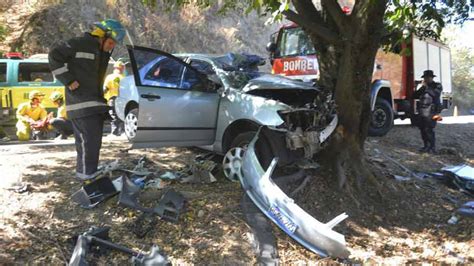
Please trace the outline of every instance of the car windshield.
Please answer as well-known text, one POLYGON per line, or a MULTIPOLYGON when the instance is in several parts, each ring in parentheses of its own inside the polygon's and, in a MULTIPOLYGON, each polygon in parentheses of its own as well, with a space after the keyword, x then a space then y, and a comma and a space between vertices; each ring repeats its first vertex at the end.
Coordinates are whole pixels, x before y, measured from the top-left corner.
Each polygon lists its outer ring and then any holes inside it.
POLYGON ((217 73, 223 81, 225 83, 230 87, 237 89, 243 88, 250 80, 259 77, 264 73, 259 72, 258 66, 262 65, 266 62, 264 59, 256 55, 240 54, 228 53, 228 54, 214 58, 214 61, 220 70, 217 73))

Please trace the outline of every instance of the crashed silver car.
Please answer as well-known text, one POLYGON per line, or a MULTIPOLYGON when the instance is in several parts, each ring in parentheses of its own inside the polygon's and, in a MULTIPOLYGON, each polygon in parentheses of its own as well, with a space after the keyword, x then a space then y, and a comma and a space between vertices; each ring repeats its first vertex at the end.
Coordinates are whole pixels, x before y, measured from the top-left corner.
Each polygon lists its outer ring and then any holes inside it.
POLYGON ((307 83, 292 80, 279 76, 259 73, 256 69, 256 63, 252 64, 253 56, 236 54, 219 55, 185 54, 172 55, 161 51, 143 47, 129 46, 128 49, 134 75, 122 79, 116 105, 116 113, 125 123, 125 131, 134 148, 162 147, 167 146, 198 146, 224 155, 224 170, 227 177, 233 180, 239 180, 241 174, 240 170, 243 156, 243 149, 239 148, 248 145, 260 127, 264 126, 256 146, 256 151, 262 166, 267 167, 274 157, 278 157, 281 165, 302 157, 310 157, 320 149, 337 125, 337 117, 330 104, 331 99, 321 93, 319 89, 307 83))

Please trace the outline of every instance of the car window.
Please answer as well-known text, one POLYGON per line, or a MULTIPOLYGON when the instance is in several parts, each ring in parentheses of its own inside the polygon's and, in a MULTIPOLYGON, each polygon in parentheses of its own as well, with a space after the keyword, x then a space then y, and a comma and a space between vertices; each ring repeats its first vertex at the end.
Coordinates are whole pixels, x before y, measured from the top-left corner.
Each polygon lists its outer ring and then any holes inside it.
POLYGON ((47 63, 21 63, 19 64, 18 73, 18 81, 21 82, 53 82, 54 78, 47 63))
POLYGON ((189 89, 206 90, 206 88, 201 88, 200 85, 205 85, 202 83, 202 79, 200 76, 195 70, 188 67, 186 67, 186 68, 181 87, 185 89, 189 89))
POLYGON ((171 56, 150 50, 133 49, 129 51, 132 53, 136 66, 134 66, 138 71, 138 85, 147 86, 152 86, 168 88, 189 89, 186 87, 183 88, 183 75, 186 65, 177 59, 171 56))
POLYGON ((154 84, 154 83, 159 84, 159 86, 174 88, 180 88, 181 78, 184 66, 175 60, 166 57, 162 57, 156 62, 153 65, 145 74, 144 78, 144 82, 154 84))
POLYGON ((0 82, 6 82, 7 78, 7 64, 5 63, 0 63, 0 82))

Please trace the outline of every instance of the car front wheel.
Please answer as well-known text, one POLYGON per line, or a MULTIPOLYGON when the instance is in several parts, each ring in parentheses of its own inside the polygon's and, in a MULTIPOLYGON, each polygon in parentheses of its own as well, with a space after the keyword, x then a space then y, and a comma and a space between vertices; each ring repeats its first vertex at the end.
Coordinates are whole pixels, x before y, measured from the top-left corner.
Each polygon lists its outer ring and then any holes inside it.
POLYGON ((125 117, 124 126, 125 134, 129 140, 129 141, 133 141, 135 138, 137 133, 138 123, 138 109, 136 108, 128 112, 125 117))
MULTIPOLYGON (((249 144, 255 136, 257 132, 255 131, 250 131, 239 134, 235 137, 230 146, 230 148, 224 157, 223 163, 223 167, 224 173, 227 178, 232 181, 239 181, 242 175, 242 163, 244 154, 249 144)), ((269 141, 263 134, 260 134, 256 144, 255 145, 255 151, 261 165, 265 169, 269 166, 274 156, 270 146, 269 141)))

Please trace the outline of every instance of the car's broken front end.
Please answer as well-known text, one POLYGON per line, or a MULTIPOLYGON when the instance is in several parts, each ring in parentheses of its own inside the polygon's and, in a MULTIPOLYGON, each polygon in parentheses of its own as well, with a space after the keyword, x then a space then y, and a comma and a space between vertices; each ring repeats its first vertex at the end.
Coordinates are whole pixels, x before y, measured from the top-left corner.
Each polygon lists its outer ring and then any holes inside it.
MULTIPOLYGON (((286 104, 288 108, 284 110, 280 110, 278 114, 285 123, 275 127, 271 126, 267 128, 275 132, 269 134, 267 129, 263 134, 284 135, 284 146, 290 151, 295 152, 303 150, 305 158, 310 158, 322 149, 325 142, 337 126, 337 116, 334 108, 335 104, 330 95, 307 83, 290 80, 276 76, 263 76, 252 80, 242 89, 245 93, 270 99, 286 104)), ((272 139, 279 139, 273 135, 272 139)))

